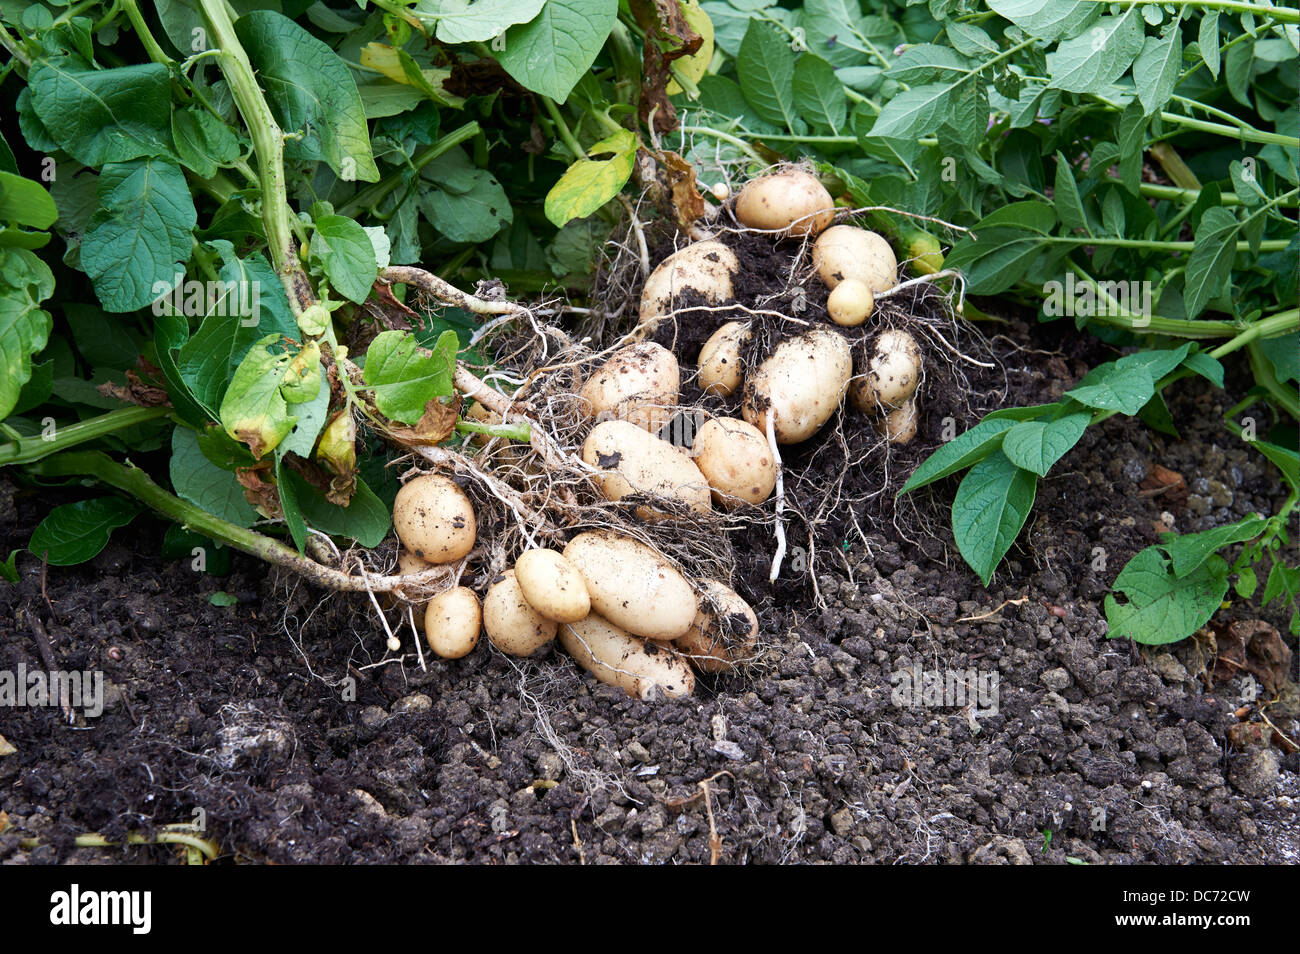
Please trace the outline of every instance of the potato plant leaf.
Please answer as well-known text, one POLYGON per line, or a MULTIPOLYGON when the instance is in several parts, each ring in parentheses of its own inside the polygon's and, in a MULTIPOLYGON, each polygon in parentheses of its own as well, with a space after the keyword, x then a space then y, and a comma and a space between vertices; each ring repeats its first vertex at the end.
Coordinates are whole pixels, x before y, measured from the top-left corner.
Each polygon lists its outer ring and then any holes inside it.
POLYGON ((637 147, 636 137, 629 131, 621 131, 589 147, 589 155, 598 157, 608 154, 608 158, 582 158, 573 163, 547 195, 544 207, 547 218, 560 229, 574 219, 583 218, 595 212, 617 195, 631 175, 637 147))
POLYGON ((1016 466, 999 449, 973 466, 960 483, 952 505, 952 524, 959 551, 984 584, 988 585, 998 564, 1014 542, 1029 515, 1036 495, 1037 477, 1029 471, 1016 466))
POLYGON ((96 556, 108 542, 112 531, 129 523, 141 511, 138 505, 118 497, 103 497, 55 507, 36 528, 29 543, 30 552, 56 566, 67 566, 82 563, 96 556))
POLYGON ((93 69, 71 57, 35 62, 28 80, 35 113, 59 147, 88 167, 171 154, 170 101, 170 74, 165 66, 153 63, 104 69, 93 69))
POLYGON ((1076 444, 1085 431, 1092 417, 1091 412, 1076 412, 1051 421, 1024 421, 1016 424, 1003 438, 1002 451, 1012 463, 1041 477, 1046 476, 1050 468, 1076 444))
POLYGON ((214 515, 242 527, 251 527, 259 518, 255 509, 247 502, 242 488, 232 471, 219 467, 209 460, 200 448, 199 439, 194 431, 186 427, 176 427, 173 432, 170 473, 173 489, 178 496, 214 515))
POLYGON ((574 87, 591 66, 613 27, 618 11, 618 0, 547 0, 540 13, 529 22, 510 27, 505 34, 504 49, 491 52, 512 77, 527 89, 550 97, 559 102, 566 100, 574 87))
POLYGON ((1170 560, 1158 545, 1141 550, 1124 568, 1117 577, 1113 589, 1125 597, 1123 603, 1112 594, 1105 598, 1104 606, 1109 626, 1108 638, 1129 638, 1142 644, 1157 645, 1175 642, 1189 636, 1206 623, 1219 607, 1229 588, 1228 565, 1220 556, 1212 555, 1186 576, 1180 577, 1173 572, 1170 560))
POLYGON ((45 348, 52 325, 52 318, 48 312, 38 306, 54 292, 55 284, 54 277, 48 266, 28 249, 0 248, 0 418, 7 416, 17 403, 21 390, 32 374, 32 356, 45 348))
POLYGON ((423 415, 427 401, 451 395, 458 341, 454 331, 449 330, 442 333, 431 351, 421 348, 412 334, 396 331, 386 331, 377 336, 369 346, 363 371, 363 382, 372 389, 376 406, 386 416, 407 425, 415 425, 423 415))

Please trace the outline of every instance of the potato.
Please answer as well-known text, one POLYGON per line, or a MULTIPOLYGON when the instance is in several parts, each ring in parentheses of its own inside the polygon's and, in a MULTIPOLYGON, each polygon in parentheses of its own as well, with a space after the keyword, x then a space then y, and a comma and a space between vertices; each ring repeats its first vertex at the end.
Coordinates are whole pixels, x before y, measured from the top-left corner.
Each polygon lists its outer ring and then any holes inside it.
POLYGON ((655 640, 672 640, 686 632, 694 620, 696 605, 694 593, 684 577, 658 552, 634 539, 607 531, 579 533, 563 550, 564 557, 577 568, 586 583, 593 611, 612 623, 638 636, 655 640))
POLYGON ((901 445, 909 443, 917 434, 919 418, 919 406, 914 397, 898 408, 889 412, 876 425, 878 432, 890 442, 901 445))
POLYGON ((851 383, 851 400, 857 408, 865 413, 874 414, 901 407, 913 397, 920 383, 922 367, 919 348, 914 338, 906 331, 886 330, 878 336, 872 347, 865 371, 851 383))
POLYGON ((706 422, 697 433, 693 447, 694 461, 712 489, 714 500, 723 506, 734 506, 742 502, 757 504, 767 499, 776 484, 777 468, 766 435, 755 426, 745 421, 732 418, 713 418, 706 422))
POLYGON ((791 237, 815 236, 828 226, 834 219, 834 204, 831 196, 816 177, 801 170, 791 169, 785 171, 762 176, 747 183, 736 198, 735 213, 740 223, 750 228, 777 232, 781 235, 791 237))
POLYGON ((588 416, 603 420, 623 420, 654 434, 674 415, 680 388, 680 373, 677 360, 672 353, 657 343, 643 342, 619 350, 586 381, 578 393, 586 401, 588 416))
POLYGON ((483 604, 483 626, 491 642, 505 653, 517 656, 529 656, 556 636, 556 622, 545 618, 529 604, 512 568, 492 582, 483 604))
POLYGON ((590 610, 590 600, 585 583, 577 569, 555 550, 539 548, 527 550, 518 557, 514 570, 516 579, 526 601, 543 617, 560 623, 576 621, 586 616, 590 610))
POLYGON ((833 322, 841 326, 852 327, 862 324, 870 315, 874 308, 874 297, 869 287, 863 282, 857 279, 847 279, 833 288, 827 300, 827 311, 833 322))
POLYGON ((867 285, 874 296, 894 287, 897 283, 898 264, 894 252, 886 239, 877 233, 849 225, 838 225, 824 231, 813 246, 812 256, 813 264, 822 280, 833 290, 842 280, 857 279, 867 285))
POLYGON ((755 613, 746 601, 727 586, 715 580, 703 580, 697 616, 686 634, 674 641, 673 646, 685 656, 698 668, 708 672, 719 672, 732 669, 738 663, 752 656, 757 643, 758 621, 755 613))
POLYGON ((741 408, 744 419, 764 433, 769 407, 774 411, 774 431, 778 443, 789 444, 806 440, 828 421, 838 407, 847 389, 852 373, 852 360, 849 345, 841 335, 828 329, 817 328, 781 342, 769 357, 747 379, 741 408))
POLYGON ((434 653, 443 658, 456 659, 465 656, 477 645, 482 621, 482 612, 478 598, 472 590, 463 586, 457 586, 430 599, 425 609, 425 631, 427 644, 434 653))
POLYGON ((440 475, 425 473, 407 482, 397 493, 393 509, 393 521, 396 532, 404 547, 413 555, 432 564, 444 564, 461 559, 471 551, 476 539, 476 526, 474 510, 468 497, 453 481, 440 475))
POLYGON ((688 290, 696 291, 707 303, 720 304, 734 298, 732 276, 740 267, 732 250, 717 240, 705 240, 688 245, 664 259, 647 279, 640 298, 638 334, 645 335, 652 333, 662 319, 683 305, 682 294, 688 290))
POLYGON ((668 644, 641 640, 593 612, 581 621, 563 624, 559 628, 559 641, 564 648, 581 666, 603 682, 620 687, 629 694, 644 699, 651 697, 656 690, 666 696, 675 697, 691 695, 694 689, 694 676, 686 662, 672 650, 668 644))
POLYGON ((729 396, 740 387, 743 374, 740 357, 741 346, 752 337, 748 322, 728 322, 717 329, 701 348, 698 358, 698 382, 703 392, 724 397, 729 396))
MULTIPOLYGON (((681 449, 625 421, 605 421, 593 429, 583 446, 582 457, 585 462, 601 471, 598 479, 602 492, 609 500, 616 501, 630 494, 651 494, 681 502, 697 513, 712 512, 709 484, 688 455, 681 449)), ((637 507, 637 516, 650 521, 668 518, 670 514, 649 506, 637 507)))

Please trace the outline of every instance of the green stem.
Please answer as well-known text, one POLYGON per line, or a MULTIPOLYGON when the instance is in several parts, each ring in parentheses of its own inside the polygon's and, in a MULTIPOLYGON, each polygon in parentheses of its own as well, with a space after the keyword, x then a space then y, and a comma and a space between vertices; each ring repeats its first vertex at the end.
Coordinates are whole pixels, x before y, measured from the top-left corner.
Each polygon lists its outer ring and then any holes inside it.
POLYGON ((341 215, 355 216, 358 212, 371 208, 402 184, 405 175, 412 171, 418 172, 431 162, 461 143, 479 134, 481 128, 476 121, 471 121, 442 137, 436 142, 415 154, 407 167, 386 176, 378 182, 367 186, 338 208, 341 215))
POLYGON ((23 48, 19 40, 12 35, 2 23, 0 23, 0 45, 10 53, 11 57, 26 69, 30 68, 31 60, 23 48))
POLYGON ((169 67, 175 64, 172 58, 166 54, 156 40, 144 19, 136 0, 117 0, 125 10, 134 30, 152 61, 169 67))
POLYGON ((1300 23, 1300 10, 1284 7, 1276 7, 1244 2, 1240 0, 1172 0, 1105 0, 1091 0, 1100 3, 1114 3, 1127 7, 1150 5, 1173 6, 1201 11, 1206 10, 1225 10, 1237 13, 1244 13, 1272 17, 1280 22, 1289 23, 1300 23))
POLYGON ((586 157, 586 153, 573 135, 554 101, 549 97, 538 94, 545 109, 550 116, 556 127, 557 135, 571 153, 575 161, 586 157))
POLYGON ((1271 363, 1260 350, 1258 339, 1247 344, 1248 358, 1256 384, 1264 388, 1275 403, 1294 419, 1300 419, 1300 393, 1279 380, 1273 370, 1271 363))
POLYGON ((29 463, 69 449, 75 446, 142 423, 167 417, 171 412, 171 408, 128 407, 112 411, 66 427, 57 428, 50 440, 38 435, 23 437, 8 444, 0 445, 0 467, 29 463))
MULTIPOLYGON (((1095 237, 1057 236, 1045 236, 1040 240, 1052 244, 1060 244, 1153 249, 1172 251, 1192 251, 1195 247, 1195 241, 1160 241, 1095 237)), ((1292 241, 1287 239, 1263 240, 1259 245, 1259 251, 1282 251, 1289 247, 1292 241)), ((1250 241, 1243 240, 1235 243, 1235 251, 1253 251, 1250 241)))

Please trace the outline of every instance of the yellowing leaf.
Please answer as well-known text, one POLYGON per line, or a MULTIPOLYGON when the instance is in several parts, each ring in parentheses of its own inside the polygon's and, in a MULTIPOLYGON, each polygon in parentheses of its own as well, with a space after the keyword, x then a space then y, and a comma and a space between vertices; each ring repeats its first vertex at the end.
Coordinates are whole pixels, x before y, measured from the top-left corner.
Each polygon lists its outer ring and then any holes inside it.
POLYGON ((590 147, 589 155, 614 154, 608 159, 581 159, 572 164, 547 195, 544 208, 547 218, 558 227, 562 227, 570 221, 590 215, 619 193, 631 174, 637 147, 636 137, 630 131, 622 130, 590 147))
POLYGON ((383 75, 392 81, 418 89, 435 102, 449 106, 458 106, 464 104, 464 99, 446 92, 442 85, 451 75, 451 70, 431 68, 420 69, 411 57, 403 51, 385 44, 370 41, 360 52, 360 65, 383 75))
MULTIPOLYGON (((708 15, 699 5, 697 0, 681 0, 680 5, 683 17, 692 30, 702 37, 701 47, 694 54, 675 60, 674 65, 677 70, 693 83, 698 83, 704 76, 713 57, 715 45, 713 24, 708 15)), ((669 95, 675 95, 682 92, 682 88, 674 78, 667 85, 666 90, 669 95)))

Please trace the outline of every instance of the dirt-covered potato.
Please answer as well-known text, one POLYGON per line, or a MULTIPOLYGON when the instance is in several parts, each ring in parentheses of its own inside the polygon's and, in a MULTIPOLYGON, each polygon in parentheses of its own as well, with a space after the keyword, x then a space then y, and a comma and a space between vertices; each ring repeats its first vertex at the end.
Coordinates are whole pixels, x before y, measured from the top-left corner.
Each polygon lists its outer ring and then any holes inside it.
POLYGON ((870 315, 874 308, 874 297, 869 287, 863 282, 857 279, 847 279, 834 287, 829 294, 827 302, 827 311, 832 320, 840 326, 853 327, 862 324, 870 315))
POLYGON ((580 621, 563 624, 559 627, 559 640, 564 649, 585 669, 601 681, 621 688, 630 695, 645 699, 653 695, 655 691, 674 697, 692 695, 694 687, 694 675, 685 661, 673 651, 669 644, 642 640, 593 613, 580 621))
POLYGON ((751 228, 777 232, 784 236, 794 237, 815 236, 833 222, 834 200, 815 176, 800 170, 792 169, 755 178, 745 185, 736 199, 735 214, 740 223, 751 228))
POLYGON ((492 582, 483 604, 483 626, 491 642, 505 653, 516 656, 528 656, 555 638, 557 623, 541 615, 527 600, 512 568, 492 582))
MULTIPOLYGON (((709 484, 688 455, 683 450, 625 421, 605 421, 593 429, 583 446, 582 457, 585 462, 601 471, 598 479, 603 494, 612 502, 633 494, 652 494, 682 503, 697 512, 711 512, 709 484)), ((666 519, 669 514, 648 506, 637 507, 637 515, 644 520, 666 519)))
POLYGON ((674 414, 680 389, 680 371, 676 357, 661 345, 651 342, 641 342, 619 350, 586 381, 578 393, 584 399, 589 416, 602 420, 618 420, 625 421, 656 434, 674 414))
POLYGON ((703 580, 701 586, 702 592, 698 598, 699 608, 695 620, 687 633, 674 641, 673 646, 685 656, 698 668, 708 672, 719 672, 731 669, 738 663, 753 656, 757 641, 758 623, 756 615, 747 602, 730 588, 715 580, 703 580))
POLYGON ((743 373, 740 358, 741 346, 751 337, 752 333, 747 322, 728 322, 717 329, 701 348, 697 361, 699 386, 707 394, 714 394, 724 397, 729 396, 741 386, 743 373))
POLYGON ((916 341, 908 332, 890 329, 880 333, 872 345, 866 369, 852 381, 851 400, 858 409, 870 415, 901 407, 913 397, 920 383, 922 371, 920 351, 916 341))
POLYGON ((394 528, 403 545, 412 555, 433 564, 444 564, 461 559, 472 550, 476 537, 476 524, 474 511, 468 496, 452 480, 437 474, 423 474, 404 484, 396 495, 393 510, 394 528))
POLYGON ((742 410, 743 418, 765 434, 769 407, 774 413, 774 431, 778 443, 789 444, 806 440, 825 424, 835 412, 844 396, 852 374, 852 359, 848 343, 839 333, 823 328, 815 329, 782 341, 768 358, 749 376, 745 386, 742 410))
POLYGON ((672 640, 686 632, 694 620, 696 605, 694 593, 684 577, 658 552, 634 539, 607 531, 594 531, 578 534, 565 548, 563 556, 577 568, 586 583, 593 611, 609 621, 635 635, 654 640, 672 640))
POLYGON ((482 621, 482 612, 478 598, 472 590, 463 586, 457 586, 430 599, 425 609, 425 631, 427 644, 434 653, 443 658, 456 659, 465 656, 477 645, 482 621))
POLYGON ((898 262, 888 240, 877 233, 850 225, 838 225, 824 231, 813 246, 812 259, 817 272, 827 286, 833 289, 842 281, 855 278, 867 285, 874 296, 894 287, 897 283, 898 262))
POLYGON ((731 418, 712 418, 704 424, 696 435, 693 447, 694 462, 712 489, 714 500, 724 506, 735 506, 742 502, 757 504, 767 499, 775 486, 777 471, 769 443, 764 433, 747 421, 731 418))
POLYGON ((526 601, 545 618, 562 623, 580 620, 590 612, 590 601, 585 582, 575 567, 558 552, 550 549, 538 548, 526 551, 517 558, 514 573, 526 601))
POLYGON ((876 423, 877 431, 890 442, 901 445, 909 443, 917 434, 919 418, 919 406, 916 398, 911 398, 900 407, 891 411, 876 423))
POLYGON ((734 292, 732 276, 739 270, 739 263, 731 249, 717 240, 705 240, 688 245, 664 259, 647 278, 640 301, 638 334, 650 335, 662 319, 684 304, 682 297, 687 290, 696 291, 707 303, 720 304, 732 299, 734 292))

